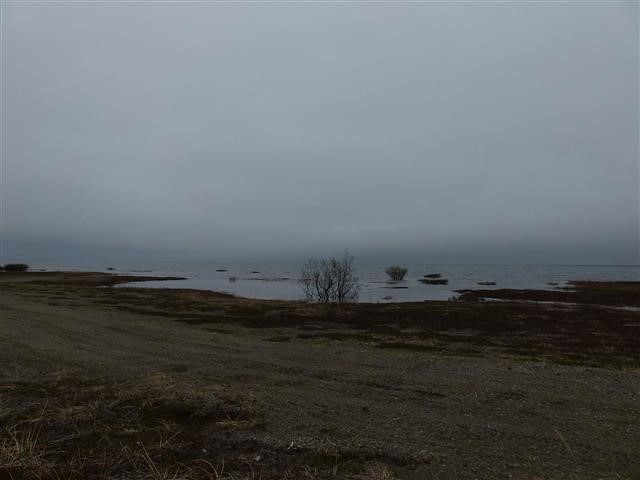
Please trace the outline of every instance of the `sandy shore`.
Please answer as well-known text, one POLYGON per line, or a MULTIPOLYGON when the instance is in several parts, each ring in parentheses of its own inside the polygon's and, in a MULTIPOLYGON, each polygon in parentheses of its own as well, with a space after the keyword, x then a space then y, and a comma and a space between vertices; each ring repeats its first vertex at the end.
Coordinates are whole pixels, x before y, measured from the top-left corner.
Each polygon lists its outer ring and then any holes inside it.
POLYGON ((482 302, 479 295, 467 295, 466 301, 326 307, 286 301, 256 301, 203 291, 111 288, 126 278, 103 274, 0 274, 0 420, 4 428, 0 442, 0 478, 352 478, 356 479, 503 478, 640 478, 640 313, 617 307, 638 303, 640 283, 577 285, 570 304, 537 304, 516 302, 538 297, 502 292, 503 302, 482 302), (27 432, 38 432, 35 441, 24 440, 27 432), (14 447, 18 438, 33 449, 14 447))

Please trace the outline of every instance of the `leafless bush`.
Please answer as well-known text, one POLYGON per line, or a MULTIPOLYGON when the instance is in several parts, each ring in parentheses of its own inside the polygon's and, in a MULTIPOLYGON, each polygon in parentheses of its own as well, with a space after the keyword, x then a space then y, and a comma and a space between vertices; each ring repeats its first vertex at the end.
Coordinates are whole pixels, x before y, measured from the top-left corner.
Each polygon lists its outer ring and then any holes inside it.
POLYGON ((308 260, 302 270, 301 286, 308 301, 315 301, 323 303, 357 301, 360 289, 360 281, 355 275, 353 263, 354 257, 346 251, 340 260, 334 258, 317 260, 313 259, 308 260))
POLYGON ((390 279, 394 281, 398 281, 403 280, 403 279, 408 271, 406 268, 395 265, 389 267, 385 270, 386 274, 390 277, 390 279))

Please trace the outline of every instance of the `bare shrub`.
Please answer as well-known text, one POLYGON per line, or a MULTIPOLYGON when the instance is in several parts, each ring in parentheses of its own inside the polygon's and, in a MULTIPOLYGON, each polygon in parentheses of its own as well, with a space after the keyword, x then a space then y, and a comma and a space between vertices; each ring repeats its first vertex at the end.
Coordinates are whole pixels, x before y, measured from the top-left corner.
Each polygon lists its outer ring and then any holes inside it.
POLYGON ((359 279, 355 275, 353 263, 354 257, 346 250, 341 260, 335 258, 318 260, 312 259, 308 260, 302 270, 302 276, 300 283, 307 300, 323 303, 356 301, 359 295, 360 285, 359 279))
POLYGON ((406 268, 399 266, 395 265, 389 267, 385 270, 386 274, 390 277, 391 280, 395 281, 399 281, 403 280, 408 271, 406 268))

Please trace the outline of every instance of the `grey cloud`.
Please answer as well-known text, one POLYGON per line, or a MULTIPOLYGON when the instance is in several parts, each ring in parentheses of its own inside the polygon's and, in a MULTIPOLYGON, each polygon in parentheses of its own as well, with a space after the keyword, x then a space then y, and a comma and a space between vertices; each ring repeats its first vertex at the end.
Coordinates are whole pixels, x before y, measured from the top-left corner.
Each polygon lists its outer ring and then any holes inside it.
POLYGON ((639 263, 638 122, 638 7, 636 2, 426 4, 95 4, 2 3, 3 257, 30 255, 44 244, 53 255, 67 245, 89 252, 153 251, 206 258, 285 257, 333 253, 349 247, 357 256, 400 258, 417 261, 584 263, 639 263))

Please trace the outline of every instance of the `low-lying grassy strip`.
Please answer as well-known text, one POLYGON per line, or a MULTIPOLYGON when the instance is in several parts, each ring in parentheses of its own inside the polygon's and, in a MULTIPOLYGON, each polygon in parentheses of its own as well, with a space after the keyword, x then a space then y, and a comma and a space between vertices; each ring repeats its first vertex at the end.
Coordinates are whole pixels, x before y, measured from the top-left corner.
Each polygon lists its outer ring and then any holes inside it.
POLYGON ((218 324, 233 323, 247 327, 265 329, 276 327, 294 328, 306 332, 294 336, 301 340, 318 339, 386 344, 390 342, 412 345, 414 351, 427 350, 467 356, 480 354, 518 356, 529 359, 594 366, 638 368, 640 357, 637 347, 640 342, 640 316, 638 312, 587 305, 568 306, 511 302, 423 302, 396 304, 365 304, 321 305, 296 302, 255 300, 222 296, 214 293, 183 290, 159 291, 155 289, 99 289, 100 297, 95 300, 131 312, 165 317, 191 324, 218 324), (317 331, 317 324, 324 324, 323 331, 317 331))
MULTIPOLYGON (((191 324, 235 324, 253 328, 294 328, 300 330, 316 330, 319 323, 324 331, 283 336, 300 340, 363 341, 386 348, 395 347, 413 351, 437 351, 455 355, 504 355, 564 363, 621 368, 637 368, 640 364, 640 315, 638 311, 607 307, 612 303, 626 302, 630 305, 640 297, 640 282, 575 282, 575 291, 535 291, 503 290, 490 291, 497 295, 509 295, 518 300, 533 299, 556 295, 572 299, 575 305, 525 303, 518 301, 490 302, 480 301, 482 291, 465 294, 461 302, 431 302, 325 305, 291 301, 246 299, 220 293, 185 289, 109 288, 121 281, 122 277, 102 274, 68 274, 50 281, 36 273, 30 274, 35 281, 24 283, 4 283, 2 288, 13 288, 19 296, 49 296, 51 305, 64 305, 75 306, 79 300, 141 314, 163 317, 191 324)), ((275 335, 281 341, 286 341, 282 335, 275 335)))
POLYGON ((462 294, 462 300, 471 301, 487 298, 508 300, 557 302, 603 305, 629 307, 640 307, 640 282, 634 281, 601 282, 591 281, 570 281, 570 286, 551 290, 502 289, 486 290, 462 290, 457 292, 462 294))

